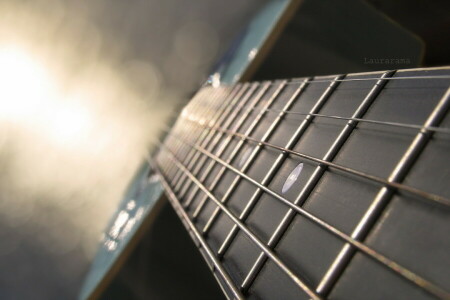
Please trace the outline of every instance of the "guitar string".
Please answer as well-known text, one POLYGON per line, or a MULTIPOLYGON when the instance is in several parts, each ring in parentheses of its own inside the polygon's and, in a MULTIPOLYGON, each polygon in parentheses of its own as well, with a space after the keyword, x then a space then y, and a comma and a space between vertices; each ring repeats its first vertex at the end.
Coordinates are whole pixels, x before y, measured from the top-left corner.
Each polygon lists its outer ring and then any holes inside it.
MULTIPOLYGON (((438 75, 434 76, 414 76, 396 77, 376 78, 353 78, 337 80, 334 81, 341 82, 364 81, 370 81, 385 80, 389 81, 396 80, 409 80, 430 79, 450 79, 449 75, 438 75)), ((326 83, 334 80, 324 80, 318 79, 320 80, 314 80, 314 82, 321 83, 326 83)), ((290 83, 295 84, 301 82, 296 79, 292 79, 290 83)), ((316 78, 320 78, 324 76, 317 76, 319 77, 314 77, 316 78)), ((347 74, 347 76, 352 76, 352 74, 347 74)))
MULTIPOLYGON (((450 128, 444 127, 433 127, 435 126, 423 127, 422 125, 405 123, 376 120, 357 118, 351 118, 339 116, 320 114, 316 114, 306 113, 298 111, 286 110, 280 110, 267 108, 251 107, 244 105, 238 104, 235 106, 237 109, 258 110, 273 113, 282 113, 295 115, 308 116, 312 116, 321 118, 325 118, 341 120, 354 121, 366 123, 377 124, 388 126, 424 130, 426 130, 448 134, 450 134, 450 128)), ((391 77, 392 78, 376 78, 370 80, 385 80, 396 79, 391 77)), ((187 118, 192 117, 187 113, 181 113, 181 116, 187 118)), ((277 84, 281 84, 281 80, 280 82, 276 82, 270 83, 271 86, 277 84)), ((312 80, 307 82, 310 84, 318 81, 312 80)), ((303 81, 299 81, 294 83, 301 85, 303 81)), ((295 82, 291 81, 284 84, 287 85, 295 82)), ((335 81, 350 81, 344 79, 343 80, 333 80, 335 81)), ((450 75, 445 77, 450 79, 450 75)), ((330 80, 325 82, 331 82, 332 80, 330 80)), ((201 122, 205 122, 202 118, 201 122)), ((424 76, 419 78, 425 78, 424 76)), ((175 112, 176 115, 179 112, 175 112)))
POLYGON ((350 121, 354 121, 366 123, 377 124, 389 126, 406 128, 422 130, 422 129, 430 131, 438 132, 443 133, 450 134, 450 128, 444 127, 431 127, 433 126, 425 127, 420 125, 405 123, 384 121, 368 119, 356 118, 345 117, 332 115, 318 114, 305 113, 296 111, 286 111, 273 109, 253 108, 243 106, 238 108, 253 110, 263 110, 267 112, 279 113, 299 115, 306 116, 312 116, 316 117, 333 119, 350 121))
MULTIPOLYGON (((262 126, 261 121, 263 118, 263 113, 261 112, 256 116, 252 116, 250 113, 247 118, 248 121, 252 120, 251 124, 244 130, 245 134, 252 134, 262 126)), ((274 93, 271 93, 269 97, 266 102, 262 101, 262 105, 267 108, 278 100, 282 90, 285 82, 279 85, 274 93)), ((227 162, 233 161, 240 153, 241 148, 245 147, 245 141, 239 141, 233 148, 232 152, 228 155, 227 162)), ((218 187, 226 168, 222 167, 217 174, 213 175, 214 179, 209 186, 210 190, 214 190, 218 187)), ((207 197, 202 197, 199 203, 196 207, 194 211, 193 217, 197 218, 204 206, 207 202, 207 197)), ((238 183, 239 179, 237 177, 230 185, 221 200, 222 203, 227 201, 225 200, 238 183)), ((271 132, 275 130, 276 126, 270 126, 266 131, 265 135, 270 135, 270 131, 271 132)), ((243 163, 243 170, 249 167, 249 163, 243 163)), ((245 160, 253 160, 252 155, 251 155, 245 160)), ((234 130, 242 130, 236 127, 235 126, 234 130)), ((279 122, 280 120, 273 122, 279 122)), ((264 140, 264 137, 261 138, 264 140)))
MULTIPOLYGON (((166 145, 160 143, 159 146, 166 149, 173 163, 183 171, 191 180, 198 187, 211 199, 215 202, 218 207, 232 220, 234 224, 238 225, 240 228, 258 247, 262 251, 269 257, 270 257, 275 264, 292 280, 306 293, 313 299, 322 299, 319 295, 301 279, 276 255, 274 251, 270 249, 243 223, 220 201, 213 195, 211 191, 194 176, 178 159, 170 148, 166 145)), ((179 139, 182 143, 183 140, 179 139)))
MULTIPOLYGON (((448 133, 449 128, 427 127, 426 128, 418 125, 390 122, 386 122, 373 120, 357 119, 352 119, 357 121, 377 123, 380 124, 394 126, 405 127, 417 129, 424 129, 434 131, 438 131, 448 133)), ((311 115, 321 117, 326 117, 338 119, 348 120, 352 120, 351 118, 347 118, 336 116, 317 115, 311 114, 306 114, 299 112, 293 112, 285 111, 285 113, 290 113, 302 115, 311 115)), ((235 133, 237 137, 246 138, 252 141, 252 138, 244 136, 238 133, 235 133)), ((277 145, 271 145, 267 144, 267 146, 271 146, 277 149, 277 145)), ((267 109, 267 111, 272 111, 281 112, 283 111, 271 110, 267 109)), ((258 141, 253 139, 254 143, 261 143, 258 141)), ((279 150, 284 151, 281 147, 278 147, 279 150)), ((186 120, 193 121, 192 119, 186 118, 186 120)), ((291 153, 298 155, 302 153, 291 153)), ((395 188, 402 188, 400 185, 395 188)), ((316 159, 316 163, 321 161, 316 159)), ((345 81, 354 81, 352 80, 342 80, 345 81)), ((310 81, 310 83, 317 82, 315 81, 310 81)), ((289 82, 298 84, 293 81, 289 82)), ((401 79, 407 79, 411 77, 409 77, 401 79)), ((376 80, 380 80, 380 78, 376 78, 376 80)), ((241 108, 238 104, 237 108, 241 108)), ((382 182, 382 178, 380 183, 386 183, 382 182)), ((419 77, 422 79, 425 77, 419 77)), ((442 76, 438 78, 443 78, 442 76)), ((430 78, 429 76, 425 78, 430 78)), ((371 80, 370 78, 366 80, 371 80)), ((449 199, 444 199, 447 201, 449 199)), ((447 205, 449 203, 444 203, 447 205)), ((372 176, 367 174, 365 175, 372 176)), ((219 128, 212 128, 215 129, 219 128)), ((400 79, 402 78, 397 78, 400 79)), ((338 166, 333 166, 336 167, 338 166)))
MULTIPOLYGON (((339 120, 354 121, 365 123, 376 124, 388 126, 405 128, 423 130, 421 129, 430 131, 443 133, 450 134, 450 128, 446 127, 432 127, 434 126, 425 127, 421 125, 405 123, 384 121, 368 119, 346 117, 330 115, 318 114, 306 113, 295 111, 283 110, 271 109, 267 109, 255 107, 247 107, 243 105, 239 105, 235 107, 239 109, 253 110, 257 110, 264 111, 272 113, 280 113, 297 115, 306 116, 312 116, 322 118, 335 119, 339 120)), ((206 122, 202 119, 198 119, 189 114, 185 114, 181 116, 181 117, 189 121, 201 123, 206 122)))
MULTIPOLYGON (((326 165, 320 164, 314 168, 313 174, 309 177, 308 182, 304 184, 302 190, 293 201, 296 205, 301 206, 306 201, 310 194, 310 193, 316 186, 328 169, 326 165)), ((322 160, 327 161, 332 161, 334 157, 338 152, 347 139, 352 133, 356 126, 356 125, 353 121, 349 121, 342 129, 339 134, 323 156, 322 160)), ((271 235, 268 244, 273 250, 276 247, 281 238, 285 235, 291 223, 294 222, 295 214, 294 210, 289 210, 284 216, 281 221, 271 235)), ((377 84, 374 85, 370 92, 352 116, 356 118, 362 118, 364 114, 364 110, 375 100, 381 90, 384 86, 385 82, 381 81, 377 81, 377 84)), ((253 265, 250 272, 247 274, 246 278, 241 286, 245 289, 247 289, 251 286, 253 281, 265 264, 266 258, 264 254, 260 252, 260 255, 253 265)), ((225 241, 220 248, 227 247, 230 243, 227 236, 228 245, 225 241)), ((266 186, 270 183, 268 182, 260 182, 266 186)), ((382 76, 388 76, 393 73, 387 73, 382 76)), ((322 290, 316 290, 321 294, 322 290)), ((285 152, 281 155, 287 156, 285 152)))
MULTIPOLYGON (((363 253, 415 284, 430 293, 441 298, 447 298, 449 294, 433 283, 425 279, 383 255, 361 242, 355 240, 340 230, 300 207, 294 204, 282 196, 245 174, 241 172, 218 157, 206 150, 190 143, 172 133, 171 135, 183 143, 196 149, 240 176, 259 188, 263 189, 264 191, 311 221, 315 224, 323 228, 339 238, 352 245, 363 253)), ((213 194, 208 191, 191 173, 191 179, 205 192, 206 192, 211 199, 216 200, 213 194)), ((242 230, 247 230, 246 234, 252 233, 251 239, 255 242, 259 239, 246 227, 239 223, 235 222, 242 230)), ((222 211, 226 213, 230 217, 237 218, 231 213, 226 208, 220 201, 213 201, 221 207, 222 211), (226 209, 225 211, 222 206, 226 209)), ((168 150, 169 154, 173 157, 172 161, 178 165, 175 161, 176 157, 166 145, 160 143, 159 146, 168 150)), ((277 256, 267 255, 275 262, 280 259, 277 256)), ((271 253, 270 249, 260 249, 267 254, 271 253)), ((184 172, 189 172, 186 168, 184 172)))
MULTIPOLYGON (((261 90, 259 90, 257 86, 252 87, 253 91, 249 90, 250 94, 247 92, 245 96, 247 100, 252 106, 256 105, 260 102, 268 88, 267 84, 260 86, 261 90)), ((250 117, 250 111, 244 112, 246 113, 240 115, 238 111, 234 109, 233 116, 230 120, 225 126, 231 128, 241 128, 250 117)), ((199 162, 194 170, 194 175, 203 168, 203 173, 200 177, 200 180, 204 181, 203 180, 210 175, 214 168, 214 164, 210 162, 207 165, 207 161, 203 159, 203 162, 199 162), (206 165, 205 169, 203 167, 206 165)), ((228 148, 228 144, 232 142, 232 138, 226 137, 223 141, 219 147, 219 140, 216 141, 216 146, 218 146, 216 154, 217 152, 220 156, 228 148)), ((184 204, 186 207, 190 206, 196 195, 198 191, 198 188, 194 187, 194 189, 187 198, 184 204)), ((211 188, 213 189, 212 184, 211 182, 211 188)), ((216 178, 219 176, 217 174, 216 178)), ((185 194, 180 194, 183 196, 185 194)))
MULTIPOLYGON (((375 77, 365 78, 349 78, 337 80, 329 79, 324 80, 319 78, 330 77, 334 77, 337 75, 327 75, 325 76, 317 76, 313 77, 313 80, 309 83, 328 83, 332 81, 341 82, 367 81, 388 80, 386 81, 404 80, 408 80, 431 79, 450 79, 450 75, 441 75, 419 76, 407 76, 399 77, 379 78, 375 77)), ((288 85, 293 84, 298 84, 302 82, 304 78, 300 78, 302 77, 293 79, 287 83, 288 85)), ((271 86, 278 83, 276 82, 284 79, 278 79, 276 80, 267 80, 261 82, 265 82, 269 81, 271 86)), ((214 88, 219 88, 236 84, 236 83, 232 84, 222 83, 216 87, 211 85, 214 88)), ((347 74, 347 76, 356 76, 359 74, 355 73, 356 74, 347 74)), ((241 83, 247 83, 245 82, 238 82, 241 83)), ((252 81, 248 82, 252 84, 252 81)))
MULTIPOLYGON (((206 122, 185 114, 181 116, 186 120, 195 123, 201 127, 215 130, 244 139, 276 149, 313 161, 317 163, 324 164, 337 169, 380 183, 421 196, 422 197, 450 207, 450 199, 421 190, 407 185, 396 183, 391 183, 383 178, 352 169, 347 167, 324 161, 318 158, 300 153, 296 151, 287 149, 283 147, 255 139, 248 135, 235 131, 228 130, 217 126, 211 126, 206 122)), ((395 126, 416 129, 422 130, 439 131, 445 133, 450 133, 450 128, 430 127, 423 127, 419 125, 411 124, 387 122, 372 120, 352 118, 336 117, 345 120, 366 121, 373 123, 391 126, 395 126)), ((317 114, 301 113, 304 115, 309 115, 321 117, 334 117, 336 116, 328 116, 317 114)), ((171 129, 166 126, 161 129, 166 132, 171 129)))
MULTIPOLYGON (((152 160, 147 157, 149 163, 160 179, 166 193, 174 209, 179 216, 185 222, 182 222, 185 226, 195 237, 195 240, 193 236, 192 238, 194 242, 198 241, 203 249, 205 250, 206 254, 209 258, 208 263, 210 260, 213 266, 210 267, 213 274, 216 271, 221 275, 226 284, 231 290, 235 298, 240 300, 245 298, 242 294, 237 286, 233 281, 230 276, 221 263, 214 254, 213 250, 210 247, 206 241, 190 219, 185 211, 175 193, 171 187, 169 183, 162 174, 161 170, 152 160)), ((200 248, 199 246, 196 247, 200 248)))
MULTIPOLYGON (((394 202, 395 190, 383 186, 377 193, 369 207, 353 229, 351 233, 351 237, 362 242, 372 234, 376 234, 376 226, 382 223, 382 215, 386 216, 391 211, 387 207, 389 203, 394 202)), ((433 133, 428 131, 419 131, 409 143, 403 154, 391 170, 387 178, 392 182, 402 182, 411 175, 411 171, 415 166, 417 161, 425 159, 420 157, 423 150, 426 148, 433 137, 433 133)), ((349 265, 355 253, 355 249, 346 243, 341 249, 331 264, 317 287, 317 292, 324 294, 329 294, 339 279, 343 274, 349 265)), ((425 126, 439 126, 442 121, 446 116, 450 109, 450 88, 447 88, 446 92, 442 95, 423 121, 425 126)), ((443 298, 450 299, 450 293, 447 297, 443 296, 443 298)), ((436 213, 432 215, 436 218, 436 213)), ((412 211, 410 206, 409 211, 412 211)))
MULTIPOLYGON (((239 101, 246 90, 248 85, 242 85, 240 86, 235 86, 231 88, 232 91, 229 95, 227 92, 228 89, 224 89, 226 97, 222 106, 220 110, 216 112, 217 114, 212 113, 211 120, 210 122, 214 123, 215 125, 229 122, 228 118, 233 116, 232 108, 234 104, 235 104, 239 101)), ((204 132, 198 136, 197 143, 208 146, 215 143, 212 135, 208 132, 204 132)), ((186 160, 190 161, 189 167, 197 163, 198 159, 198 152, 194 151, 190 151, 186 156, 186 160)), ((173 179, 178 182, 175 187, 175 191, 178 191, 184 185, 185 179, 181 171, 176 174, 180 174, 181 178, 177 176, 173 179)), ((203 101, 201 101, 201 97, 199 102, 197 99, 196 103, 201 106, 203 101)), ((208 103, 211 104, 211 100, 208 100, 208 103)), ((215 91, 211 94, 216 95, 215 91)))
MULTIPOLYGON (((307 159, 316 163, 322 164, 332 168, 376 182, 417 195, 440 204, 450 207, 450 199, 409 186, 405 184, 390 182, 386 179, 373 175, 331 162, 327 161, 308 155, 276 145, 266 142, 261 141, 252 137, 241 133, 212 126, 197 124, 201 127, 205 127, 231 135, 241 139, 249 140, 257 144, 259 144, 284 152, 303 158, 307 159)), ((169 132, 171 128, 167 127, 163 131, 169 132)))

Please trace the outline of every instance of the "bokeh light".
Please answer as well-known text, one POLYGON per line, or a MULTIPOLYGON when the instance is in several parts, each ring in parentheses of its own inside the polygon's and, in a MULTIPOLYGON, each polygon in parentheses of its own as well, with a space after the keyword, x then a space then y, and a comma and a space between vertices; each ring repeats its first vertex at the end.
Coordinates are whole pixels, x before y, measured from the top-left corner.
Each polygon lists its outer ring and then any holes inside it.
POLYGON ((219 1, 195 0, 188 7, 177 0, 160 1, 152 0, 133 1, 0 0, 0 299, 63 299, 77 294, 83 277, 96 250, 100 236, 109 218, 115 210, 126 186, 141 161, 151 148, 151 143, 174 112, 203 82, 220 51, 243 25, 256 0, 230 6, 226 12, 217 7, 230 5, 219 1))

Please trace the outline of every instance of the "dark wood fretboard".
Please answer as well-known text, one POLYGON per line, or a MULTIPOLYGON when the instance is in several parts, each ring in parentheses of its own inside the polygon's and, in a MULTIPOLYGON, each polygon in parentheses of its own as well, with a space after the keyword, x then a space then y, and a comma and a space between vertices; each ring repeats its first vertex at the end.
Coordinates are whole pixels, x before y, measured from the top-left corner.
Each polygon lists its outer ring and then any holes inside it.
POLYGON ((210 86, 202 88, 185 108, 161 144, 152 161, 173 206, 228 297, 233 298, 272 299, 425 299, 450 298, 450 115, 450 67, 355 74, 240 84, 215 88, 210 86))

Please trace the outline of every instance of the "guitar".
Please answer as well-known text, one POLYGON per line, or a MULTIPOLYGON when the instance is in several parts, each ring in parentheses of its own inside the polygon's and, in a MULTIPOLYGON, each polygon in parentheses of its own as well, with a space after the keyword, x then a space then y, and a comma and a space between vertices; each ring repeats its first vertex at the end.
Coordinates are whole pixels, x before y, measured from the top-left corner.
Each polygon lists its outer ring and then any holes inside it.
MULTIPOLYGON (((183 109, 173 126, 168 126, 157 147, 138 171, 102 239, 101 246, 79 298, 119 299, 135 297, 211 299, 224 296, 230 299, 344 299, 348 298, 381 299, 398 299, 450 298, 449 223, 450 192, 446 175, 450 169, 449 146, 450 67, 361 72, 329 76, 308 76, 285 80, 263 80, 275 59, 278 43, 289 30, 288 20, 294 18, 299 1, 271 1, 255 17, 239 41, 218 65, 209 80, 183 109)), ((397 43, 410 49, 409 64, 418 64, 422 47, 414 37, 396 34, 389 28, 389 33, 397 43)), ((363 59, 359 67, 374 67, 363 59)))

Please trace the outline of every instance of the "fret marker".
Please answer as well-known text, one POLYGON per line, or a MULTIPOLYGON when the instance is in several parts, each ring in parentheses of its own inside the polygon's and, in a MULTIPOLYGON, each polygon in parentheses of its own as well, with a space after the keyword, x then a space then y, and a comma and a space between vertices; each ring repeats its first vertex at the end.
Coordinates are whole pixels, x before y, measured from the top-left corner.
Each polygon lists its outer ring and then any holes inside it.
POLYGON ((241 168, 246 162, 250 156, 252 152, 252 148, 248 148, 244 153, 240 161, 239 162, 239 168, 241 168))
POLYGON ((300 163, 289 175, 286 180, 282 188, 282 193, 285 194, 292 186, 301 174, 303 167, 303 163, 300 163))

